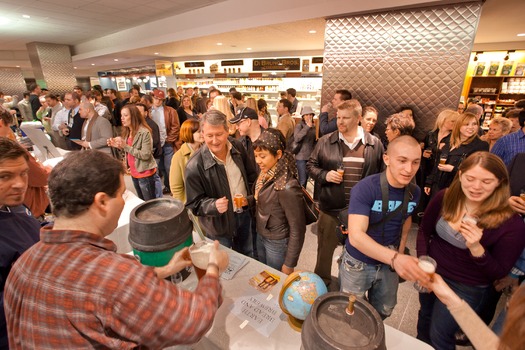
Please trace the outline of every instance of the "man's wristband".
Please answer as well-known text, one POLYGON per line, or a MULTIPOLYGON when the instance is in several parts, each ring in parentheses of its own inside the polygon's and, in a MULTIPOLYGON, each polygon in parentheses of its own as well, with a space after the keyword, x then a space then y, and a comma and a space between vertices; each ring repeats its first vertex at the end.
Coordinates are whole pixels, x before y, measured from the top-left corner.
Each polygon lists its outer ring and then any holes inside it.
POLYGON ((398 253, 399 252, 395 252, 395 253, 391 260, 391 266, 392 270, 396 271, 395 270, 394 264, 396 257, 397 259, 398 253))

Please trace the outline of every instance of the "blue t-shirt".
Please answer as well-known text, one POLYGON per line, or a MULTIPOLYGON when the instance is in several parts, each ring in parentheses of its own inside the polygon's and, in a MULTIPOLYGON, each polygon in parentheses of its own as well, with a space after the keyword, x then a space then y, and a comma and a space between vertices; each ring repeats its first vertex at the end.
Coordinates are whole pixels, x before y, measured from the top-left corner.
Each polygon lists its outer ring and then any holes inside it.
MULTIPOLYGON (((401 231, 402 219, 402 215, 401 211, 388 221, 384 226, 384 235, 382 232, 383 225, 379 225, 375 228, 370 228, 370 226, 382 220, 382 195, 380 183, 380 174, 374 174, 363 179, 356 184, 352 189, 348 213, 351 214, 363 215, 369 217, 369 228, 366 233, 378 243, 384 246, 395 245, 399 245, 401 231)), ((402 204, 404 196, 404 188, 395 188, 389 185, 389 206, 387 213, 393 211, 402 204)), ((347 237, 345 245, 347 252, 353 257, 367 264, 380 264, 382 263, 365 255, 351 245, 347 237)), ((417 205, 420 197, 420 191, 419 187, 414 185, 410 187, 413 192, 409 198, 406 217, 410 216, 413 212, 417 205)))

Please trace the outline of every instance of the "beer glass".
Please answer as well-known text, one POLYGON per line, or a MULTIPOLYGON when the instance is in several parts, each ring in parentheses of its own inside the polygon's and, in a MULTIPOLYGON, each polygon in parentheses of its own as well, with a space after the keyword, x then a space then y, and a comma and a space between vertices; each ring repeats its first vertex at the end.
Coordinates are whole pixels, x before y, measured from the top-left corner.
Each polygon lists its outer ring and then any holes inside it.
MULTIPOLYGON (((432 258, 428 256, 424 255, 419 257, 418 264, 419 268, 420 268, 432 278, 434 273, 435 273, 437 265, 436 261, 432 258)), ((414 287, 418 292, 423 293, 429 293, 430 291, 426 288, 422 286, 416 281, 414 284, 414 287)))

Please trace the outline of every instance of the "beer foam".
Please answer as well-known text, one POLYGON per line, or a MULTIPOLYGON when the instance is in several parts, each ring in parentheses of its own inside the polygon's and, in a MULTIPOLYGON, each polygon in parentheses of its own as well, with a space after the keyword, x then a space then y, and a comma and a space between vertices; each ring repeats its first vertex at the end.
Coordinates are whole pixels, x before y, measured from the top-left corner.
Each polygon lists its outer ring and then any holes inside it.
POLYGON ((435 273, 435 267, 431 262, 422 260, 418 262, 418 266, 425 272, 428 274, 432 274, 435 273))
POLYGON ((212 244, 208 243, 206 243, 199 246, 194 246, 189 249, 190 253, 191 259, 194 265, 199 268, 205 270, 207 267, 209 260, 209 256, 211 252, 212 244))

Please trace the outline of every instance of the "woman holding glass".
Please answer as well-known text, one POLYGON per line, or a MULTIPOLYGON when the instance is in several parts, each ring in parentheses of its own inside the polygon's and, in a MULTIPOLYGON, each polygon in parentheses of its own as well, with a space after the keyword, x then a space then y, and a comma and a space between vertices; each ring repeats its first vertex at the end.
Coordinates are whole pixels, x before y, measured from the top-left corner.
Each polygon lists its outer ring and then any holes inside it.
POLYGON ((173 197, 180 200, 184 203, 186 202, 184 179, 184 172, 188 161, 194 152, 198 150, 203 142, 200 128, 200 124, 197 120, 189 119, 182 123, 180 131, 180 139, 184 142, 179 150, 174 154, 169 175, 170 177, 170 186, 173 197))
POLYGON ((121 116, 123 132, 122 136, 112 138, 108 140, 108 145, 123 150, 126 154, 126 159, 132 178, 135 189, 139 198, 146 201, 152 199, 157 198, 155 189, 156 183, 161 181, 157 171, 157 164, 153 156, 153 148, 151 130, 137 107, 131 104, 126 104, 121 111, 121 116))
POLYGON ((260 174, 255 184, 256 213, 257 235, 257 247, 258 257, 261 262, 281 271, 286 274, 292 273, 297 263, 304 241, 306 229, 303 202, 303 193, 297 178, 297 171, 293 155, 285 150, 286 146, 284 137, 279 130, 270 128, 262 132, 258 139, 253 144, 256 162, 261 170, 260 174))
POLYGON ((426 179, 424 189, 425 194, 432 197, 441 190, 450 186, 455 176, 462 161, 471 154, 478 151, 489 151, 489 144, 478 137, 479 123, 478 119, 474 114, 468 113, 464 113, 458 117, 450 135, 450 140, 437 152, 435 164, 431 173, 426 179))
MULTIPOLYGON (((504 164, 498 157, 487 152, 476 152, 463 161, 459 166, 458 173, 449 188, 436 194, 427 207, 418 233, 417 244, 417 256, 427 255, 434 259, 437 265, 436 272, 440 274, 453 291, 478 313, 486 307, 493 292, 493 282, 507 275, 525 246, 525 223, 512 209, 508 203, 509 193, 509 177, 504 164)), ((438 349, 455 349, 455 333, 459 328, 445 305, 433 294, 421 293, 419 298, 421 307, 418 316, 418 339, 425 341, 438 349)))

